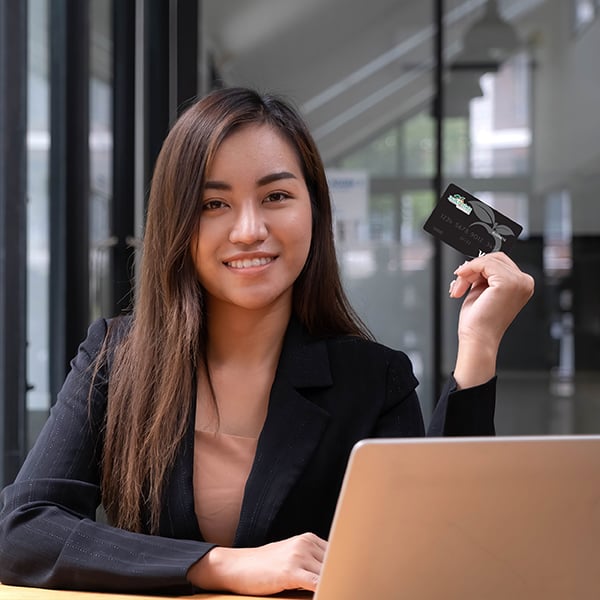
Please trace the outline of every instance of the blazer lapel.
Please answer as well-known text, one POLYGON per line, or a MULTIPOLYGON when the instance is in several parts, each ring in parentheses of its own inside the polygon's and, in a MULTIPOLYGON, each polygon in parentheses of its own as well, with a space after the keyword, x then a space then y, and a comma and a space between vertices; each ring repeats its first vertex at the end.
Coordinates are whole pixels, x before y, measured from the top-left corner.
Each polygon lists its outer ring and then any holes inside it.
POLYGON ((332 386, 326 342, 311 339, 296 320, 292 319, 285 338, 281 357, 271 392, 267 417, 259 439, 254 463, 247 483, 234 545, 239 546, 255 546, 263 543, 271 523, 289 492, 302 473, 320 440, 330 415, 308 397, 308 389, 332 386))
POLYGON ((193 478, 195 410, 195 392, 192 399, 191 414, 186 432, 176 455, 175 460, 166 488, 164 506, 161 516, 160 530, 163 535, 176 538, 201 540, 202 538, 195 512, 194 503, 193 478))

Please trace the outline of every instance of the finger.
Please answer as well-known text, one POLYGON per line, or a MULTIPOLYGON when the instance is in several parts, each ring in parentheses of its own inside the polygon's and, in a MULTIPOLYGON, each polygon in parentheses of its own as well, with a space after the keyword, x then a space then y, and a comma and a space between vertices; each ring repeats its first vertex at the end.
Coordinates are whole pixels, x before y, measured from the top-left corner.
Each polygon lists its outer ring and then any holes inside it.
POLYGON ((309 543, 312 551, 316 552, 321 555, 323 555, 327 547, 327 541, 312 533, 306 533, 299 536, 309 543))
POLYGON ((503 280, 515 282, 524 276, 523 274, 514 262, 502 252, 496 252, 488 255, 475 258, 460 265, 453 273, 457 276, 455 281, 450 283, 449 293, 450 297, 457 298, 463 296, 472 285, 476 285, 481 282, 491 286, 503 280))
POLYGON ((320 564, 322 564, 324 560, 326 552, 326 546, 319 545, 315 545, 314 549, 313 547, 312 558, 315 560, 320 564))
POLYGON ((450 282, 449 291, 449 296, 452 298, 459 298, 463 296, 468 290, 474 282, 478 277, 473 281, 470 281, 467 277, 457 276, 458 277, 450 282))
POLYGON ((314 536, 313 543, 315 548, 319 553, 322 557, 323 556, 327 548, 328 542, 320 537, 313 534, 314 536))
POLYGON ((327 541, 312 533, 307 533, 299 536, 303 544, 307 544, 302 552, 302 559, 301 566, 310 571, 318 574, 320 572, 327 546, 327 541))
POLYGON ((302 568, 309 572, 314 574, 319 575, 321 571, 323 563, 322 559, 312 556, 314 557, 306 557, 305 561, 303 561, 302 568))
POLYGON ((501 252, 495 252, 468 262, 458 267, 456 271, 457 277, 462 277, 474 284, 478 278, 485 280, 488 287, 502 286, 506 291, 510 291, 515 297, 527 300, 532 296, 535 285, 533 278, 528 274, 523 272, 507 255, 501 252))
POLYGON ((519 273, 521 272, 517 265, 503 252, 495 252, 479 257, 475 258, 462 264, 455 270, 454 274, 467 278, 471 280, 480 275, 487 279, 494 274, 509 273, 519 273))
POLYGON ((307 590, 315 593, 320 578, 318 573, 314 573, 309 571, 303 571, 299 573, 297 583, 294 587, 298 589, 307 590))
POLYGON ((303 566, 303 570, 299 573, 301 584, 298 586, 313 591, 316 589, 320 576, 323 564, 323 560, 315 557, 307 557, 307 559, 303 566))

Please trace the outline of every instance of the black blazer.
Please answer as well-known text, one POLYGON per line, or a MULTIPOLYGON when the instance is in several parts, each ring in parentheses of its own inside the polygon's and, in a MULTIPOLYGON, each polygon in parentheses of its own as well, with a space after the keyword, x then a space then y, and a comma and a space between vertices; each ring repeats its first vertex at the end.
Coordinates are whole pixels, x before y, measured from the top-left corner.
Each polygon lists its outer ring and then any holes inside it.
MULTIPOLYGON (((48 420, 14 483, 6 487, 0 495, 0 581, 6 584, 93 590, 191 593, 195 591, 185 578, 189 567, 214 546, 203 540, 194 511, 192 479, 194 434, 192 418, 166 485, 159 535, 135 534, 95 521, 100 498, 100 458, 109 366, 99 371, 89 409, 88 396, 94 361, 107 333, 107 320, 93 322, 71 365, 71 369, 48 420)), ((349 454, 356 441, 370 437, 424 436, 425 431, 416 389, 417 383, 407 356, 377 343, 346 337, 314 340, 295 319, 291 319, 271 392, 268 412, 246 488, 234 545, 248 548, 308 531, 327 538, 349 454)), ((451 379, 432 417, 429 435, 494 435, 495 379, 480 387, 454 392, 451 379)), ((118 340, 128 328, 129 318, 115 320, 118 340)))

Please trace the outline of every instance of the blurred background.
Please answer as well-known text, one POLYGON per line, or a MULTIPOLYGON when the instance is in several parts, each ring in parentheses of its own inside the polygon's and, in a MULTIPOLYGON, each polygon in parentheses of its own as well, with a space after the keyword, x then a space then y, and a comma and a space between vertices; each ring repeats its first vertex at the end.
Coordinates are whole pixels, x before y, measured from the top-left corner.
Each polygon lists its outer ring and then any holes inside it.
POLYGON ((421 228, 447 183, 455 182, 525 227, 511 254, 517 263, 536 278, 536 294, 505 336, 498 367, 497 431, 503 435, 600 433, 600 140, 600 0, 325 0, 2 0, 0 14, 0 486, 12 480, 49 411, 90 320, 118 314, 130 307, 148 188, 154 160, 169 127, 190 100, 220 86, 243 85, 288 96, 305 117, 322 152, 335 205, 336 244, 346 290, 359 313, 380 341, 409 353, 420 382, 418 390, 427 419, 454 360, 458 303, 446 297, 453 271, 465 258, 430 238, 421 228))

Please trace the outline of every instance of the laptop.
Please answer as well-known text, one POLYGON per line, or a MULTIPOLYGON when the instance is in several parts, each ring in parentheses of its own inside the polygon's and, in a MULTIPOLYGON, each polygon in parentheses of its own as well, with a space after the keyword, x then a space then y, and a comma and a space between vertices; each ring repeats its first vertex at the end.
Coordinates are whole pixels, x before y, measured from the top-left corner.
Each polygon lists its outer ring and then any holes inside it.
POLYGON ((335 514, 321 576, 314 600, 427 600, 431 599, 482 600, 558 600, 600 597, 600 436, 391 439, 363 440, 352 451, 335 514))

